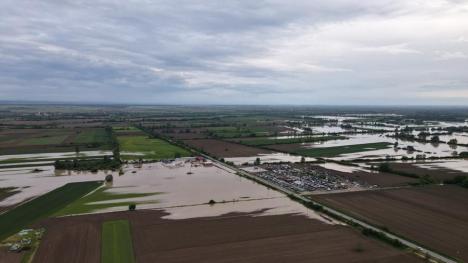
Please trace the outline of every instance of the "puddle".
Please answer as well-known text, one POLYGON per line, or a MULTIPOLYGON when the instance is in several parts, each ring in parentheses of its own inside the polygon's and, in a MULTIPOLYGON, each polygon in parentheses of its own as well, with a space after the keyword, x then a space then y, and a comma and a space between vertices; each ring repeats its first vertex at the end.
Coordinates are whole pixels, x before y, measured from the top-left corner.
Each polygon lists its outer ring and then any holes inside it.
POLYGON ((334 163, 328 162, 330 163, 326 163, 318 164, 318 165, 324 168, 338 171, 342 172, 351 173, 359 171, 368 171, 362 167, 356 166, 341 165, 341 164, 334 163))

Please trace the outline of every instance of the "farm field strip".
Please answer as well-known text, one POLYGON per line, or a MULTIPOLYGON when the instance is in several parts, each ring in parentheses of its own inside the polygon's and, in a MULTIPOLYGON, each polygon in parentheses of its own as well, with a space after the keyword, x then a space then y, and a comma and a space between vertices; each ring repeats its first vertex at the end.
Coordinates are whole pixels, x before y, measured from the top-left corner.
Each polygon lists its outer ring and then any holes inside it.
POLYGON ((426 247, 464 261, 468 260, 467 242, 468 230, 468 210, 466 210, 466 200, 468 196, 468 190, 455 186, 432 186, 430 187, 397 189, 335 194, 312 196, 311 198, 319 202, 376 225, 388 228, 392 232, 410 239, 426 247))
POLYGON ((279 144, 289 144, 300 143, 321 142, 331 140, 347 139, 343 136, 318 136, 316 137, 309 137, 287 138, 277 138, 279 139, 271 138, 255 138, 241 139, 235 138, 237 139, 231 139, 231 141, 234 141, 243 144, 251 146, 265 146, 279 144))
POLYGON ((97 180, 92 182, 88 182, 70 183, 18 206, 0 215, 0 239, 3 239, 40 219, 51 215, 73 201, 88 193, 103 184, 97 180))
POLYGON ((239 144, 231 142, 213 139, 196 139, 192 140, 184 140, 184 143, 203 152, 207 153, 220 158, 235 157, 242 157, 255 156, 261 154, 268 154, 273 153, 272 151, 239 144))
POLYGON ((102 246, 101 263, 131 263, 135 262, 135 258, 133 250, 133 244, 130 226, 129 222, 126 220, 116 220, 114 221, 107 221, 102 224, 102 246))

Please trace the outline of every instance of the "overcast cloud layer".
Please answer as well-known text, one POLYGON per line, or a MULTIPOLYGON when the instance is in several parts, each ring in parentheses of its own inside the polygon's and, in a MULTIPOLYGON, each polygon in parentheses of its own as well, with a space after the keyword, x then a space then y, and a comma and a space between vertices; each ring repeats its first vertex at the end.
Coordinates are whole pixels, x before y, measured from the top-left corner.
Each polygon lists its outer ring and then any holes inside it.
POLYGON ((468 105, 468 1, 420 0, 312 0, 296 1, 272 0, 207 1, 95 0, 91 1, 67 0, 1 0, 0 5, 0 100, 72 101, 79 102, 253 104, 455 104, 468 105))

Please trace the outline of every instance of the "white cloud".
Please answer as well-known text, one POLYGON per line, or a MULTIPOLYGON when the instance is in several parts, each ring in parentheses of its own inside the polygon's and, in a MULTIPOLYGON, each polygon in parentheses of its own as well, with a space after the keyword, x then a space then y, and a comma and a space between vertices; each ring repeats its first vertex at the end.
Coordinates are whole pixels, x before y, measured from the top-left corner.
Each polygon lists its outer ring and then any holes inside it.
POLYGON ((458 51, 436 51, 436 55, 437 55, 439 60, 443 60, 460 59, 464 59, 468 58, 468 55, 462 52, 458 51))

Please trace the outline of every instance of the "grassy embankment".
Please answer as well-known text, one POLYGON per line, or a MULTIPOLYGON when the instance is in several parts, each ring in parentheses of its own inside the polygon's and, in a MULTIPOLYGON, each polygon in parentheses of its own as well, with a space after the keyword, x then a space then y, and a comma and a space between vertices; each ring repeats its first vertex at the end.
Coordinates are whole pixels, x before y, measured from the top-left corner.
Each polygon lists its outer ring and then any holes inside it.
POLYGON ((100 186, 103 182, 95 181, 89 182, 69 183, 63 186, 23 204, 1 215, 0 216, 0 240, 1 240, 17 232, 31 224, 43 218, 50 216, 64 207, 68 204, 79 198, 100 186))
POLYGON ((129 222, 126 220, 117 220, 113 221, 108 221, 103 223, 102 228, 102 242, 101 263, 131 263, 135 262, 135 258, 133 250, 132 238, 130 226, 129 222))
POLYGON ((312 157, 334 157, 338 156, 342 154, 347 154, 361 152, 376 150, 384 149, 389 148, 391 144, 386 142, 380 142, 378 143, 372 143, 360 144, 340 146, 333 147, 317 148, 301 148, 293 151, 294 153, 305 156, 312 157))

